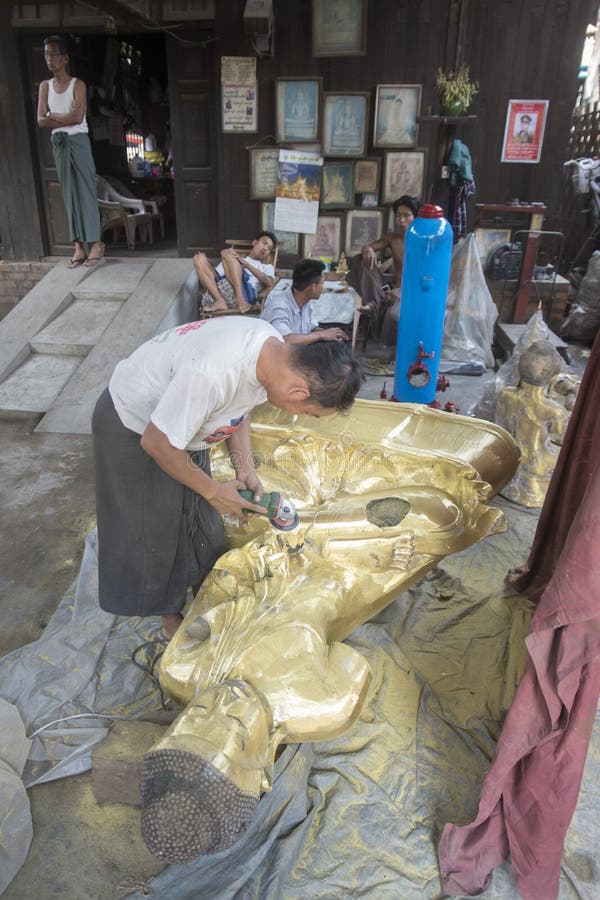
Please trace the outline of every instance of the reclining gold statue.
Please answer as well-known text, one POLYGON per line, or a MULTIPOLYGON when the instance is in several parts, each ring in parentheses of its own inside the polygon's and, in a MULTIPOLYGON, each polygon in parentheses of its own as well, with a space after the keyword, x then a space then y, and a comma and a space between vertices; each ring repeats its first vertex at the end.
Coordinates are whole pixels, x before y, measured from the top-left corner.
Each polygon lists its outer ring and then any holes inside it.
MULTIPOLYGON (((293 417, 266 404, 253 414, 252 441, 265 491, 278 490, 295 502, 300 522, 292 532, 277 531, 263 517, 253 517, 246 528, 227 528, 231 549, 222 556, 204 583, 161 660, 160 679, 163 689, 185 708, 158 743, 145 755, 141 771, 142 831, 149 850, 165 860, 180 863, 230 847, 248 826, 263 791, 270 789, 276 752, 281 743, 330 739, 347 730, 359 715, 370 680, 370 665, 362 655, 341 641, 428 572, 442 558, 504 528, 502 513, 486 505, 490 497, 512 478, 520 455, 512 438, 497 425, 413 405, 357 401, 349 414, 323 418, 293 417)), ((232 478, 224 451, 213 458, 213 475, 232 478)))

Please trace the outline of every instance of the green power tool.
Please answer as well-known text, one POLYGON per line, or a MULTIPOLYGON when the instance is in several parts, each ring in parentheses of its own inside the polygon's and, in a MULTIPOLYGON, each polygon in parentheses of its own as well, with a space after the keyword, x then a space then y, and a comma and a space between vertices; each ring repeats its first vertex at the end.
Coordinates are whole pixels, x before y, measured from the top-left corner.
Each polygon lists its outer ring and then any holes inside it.
POLYGON ((239 491, 240 495, 246 500, 264 508, 264 514, 270 521, 273 526, 278 530, 287 531, 293 530, 299 523, 299 518, 294 505, 291 501, 283 497, 280 493, 276 491, 265 493, 259 502, 254 501, 254 491, 247 489, 239 491))

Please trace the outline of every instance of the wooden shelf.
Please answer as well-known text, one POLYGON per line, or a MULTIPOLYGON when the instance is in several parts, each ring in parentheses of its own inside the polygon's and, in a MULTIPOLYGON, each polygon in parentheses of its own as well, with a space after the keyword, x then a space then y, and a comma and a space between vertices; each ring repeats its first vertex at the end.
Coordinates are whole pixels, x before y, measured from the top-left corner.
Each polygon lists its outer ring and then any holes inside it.
POLYGON ((416 121, 421 124, 470 124, 477 120, 477 115, 458 116, 425 115, 427 116, 417 116, 416 121))

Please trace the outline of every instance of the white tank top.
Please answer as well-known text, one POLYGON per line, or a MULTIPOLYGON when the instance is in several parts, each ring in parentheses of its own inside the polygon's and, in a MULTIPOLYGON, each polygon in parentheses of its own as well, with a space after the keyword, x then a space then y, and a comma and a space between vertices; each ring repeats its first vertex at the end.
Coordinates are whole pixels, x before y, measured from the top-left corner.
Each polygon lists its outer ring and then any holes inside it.
MULTIPOLYGON (((53 86, 53 79, 48 79, 48 107, 51 113, 58 113, 62 114, 69 113, 72 107, 74 96, 74 86, 77 79, 73 76, 65 91, 61 93, 57 93, 53 86)), ((66 126, 67 125, 52 129, 52 134, 61 131, 69 134, 88 133, 88 127, 86 117, 78 124, 66 126)))

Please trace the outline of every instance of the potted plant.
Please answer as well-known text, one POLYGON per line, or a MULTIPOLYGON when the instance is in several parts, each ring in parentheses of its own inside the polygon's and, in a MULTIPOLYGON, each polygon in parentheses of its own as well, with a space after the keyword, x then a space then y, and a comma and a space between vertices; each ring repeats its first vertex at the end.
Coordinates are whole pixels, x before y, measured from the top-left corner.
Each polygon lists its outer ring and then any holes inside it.
POLYGON ((436 79, 441 115, 448 116, 457 116, 462 114, 467 110, 478 91, 478 84, 470 80, 468 67, 464 65, 457 71, 445 72, 438 68, 436 79))

